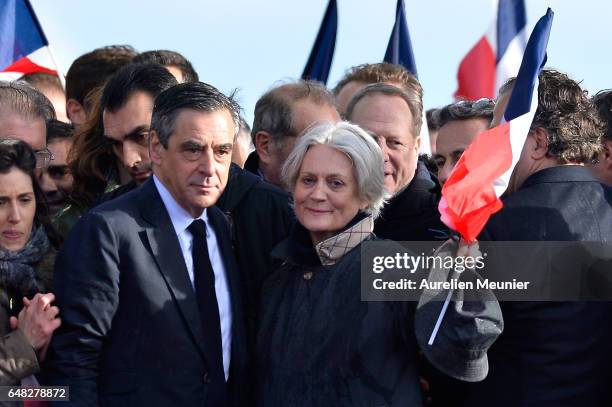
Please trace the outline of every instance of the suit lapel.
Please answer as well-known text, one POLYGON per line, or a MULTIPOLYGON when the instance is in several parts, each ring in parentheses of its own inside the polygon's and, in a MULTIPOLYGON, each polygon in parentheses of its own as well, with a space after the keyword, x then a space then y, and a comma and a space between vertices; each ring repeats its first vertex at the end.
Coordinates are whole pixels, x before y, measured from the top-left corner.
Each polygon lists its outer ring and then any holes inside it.
POLYGON ((205 354, 203 349, 204 339, 201 322, 194 290, 190 280, 177 236, 170 219, 152 179, 150 179, 143 186, 143 196, 140 207, 144 219, 151 223, 151 227, 146 228, 146 235, 152 255, 170 291, 203 358, 205 354))

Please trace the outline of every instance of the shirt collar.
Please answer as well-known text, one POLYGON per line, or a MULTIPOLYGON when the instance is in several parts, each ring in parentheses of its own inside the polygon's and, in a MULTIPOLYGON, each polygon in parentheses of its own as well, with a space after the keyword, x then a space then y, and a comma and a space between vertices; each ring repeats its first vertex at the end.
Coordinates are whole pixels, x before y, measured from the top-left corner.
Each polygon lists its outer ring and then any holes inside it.
MULTIPOLYGON (((207 212, 206 207, 198 218, 194 218, 183 208, 178 204, 172 195, 161 181, 153 174, 153 180, 163 202, 169 215, 177 236, 183 233, 191 224, 194 220, 199 219, 203 220, 208 225, 207 216, 207 212)), ((206 231, 208 237, 208 228, 206 228, 207 232, 206 231)))
POLYGON ((370 236, 373 231, 373 218, 371 214, 342 232, 319 243, 315 247, 316 252, 322 265, 333 265, 348 252, 358 245, 364 240, 370 236))

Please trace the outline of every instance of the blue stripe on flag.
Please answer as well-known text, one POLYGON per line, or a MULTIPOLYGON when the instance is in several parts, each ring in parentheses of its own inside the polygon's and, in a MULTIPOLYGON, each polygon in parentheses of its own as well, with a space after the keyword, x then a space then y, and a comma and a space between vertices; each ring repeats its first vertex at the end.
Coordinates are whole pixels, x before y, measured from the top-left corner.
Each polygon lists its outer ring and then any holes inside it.
POLYGON ((497 51, 496 62, 499 63, 511 42, 526 25, 527 21, 524 0, 499 0, 497 22, 497 51))
POLYGON ((326 83, 329 75, 334 53, 335 47, 338 17, 336 0, 330 0, 322 22, 314 45, 302 75, 302 79, 311 79, 326 83))
POLYGON ((4 69, 25 56, 48 44, 46 39, 35 16, 30 4, 27 0, 4 0, 0 2, 0 69, 4 69))
POLYGON ((385 62, 403 65, 406 69, 414 75, 417 76, 417 71, 406 18, 404 2, 403 0, 398 0, 396 10, 396 19, 389 41, 387 49, 385 54, 384 61, 385 62))
POLYGON ((552 10, 548 8, 547 12, 536 24, 527 44, 521 65, 508 104, 504 113, 505 120, 509 121, 518 117, 526 113, 530 110, 534 89, 540 70, 544 67, 547 58, 546 53, 547 46, 554 14, 552 10))

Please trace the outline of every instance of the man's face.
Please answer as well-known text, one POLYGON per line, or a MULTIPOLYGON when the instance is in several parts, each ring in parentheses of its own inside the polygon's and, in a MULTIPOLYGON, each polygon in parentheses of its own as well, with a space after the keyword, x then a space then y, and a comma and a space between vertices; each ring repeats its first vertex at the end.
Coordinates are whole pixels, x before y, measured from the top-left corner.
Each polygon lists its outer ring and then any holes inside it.
POLYGON ((264 174, 267 181, 272 183, 278 186, 282 186, 281 177, 281 169, 287 158, 292 151, 298 138, 308 129, 316 124, 327 123, 335 123, 341 120, 340 116, 335 108, 327 104, 318 104, 309 99, 302 99, 295 102, 292 107, 292 129, 297 137, 284 137, 282 149, 277 149, 275 145, 270 147, 269 163, 264 174))
POLYGON ((162 146, 156 132, 151 133, 151 151, 155 174, 170 192, 179 205, 195 218, 200 216, 204 208, 214 205, 226 186, 232 153, 232 145, 235 129, 231 114, 226 110, 207 112, 185 109, 180 112, 176 118, 174 132, 169 138, 167 148, 162 146))
POLYGON ((148 93, 137 91, 130 95, 125 105, 116 112, 103 111, 104 136, 112 142, 114 153, 136 182, 141 185, 151 174, 151 163, 148 149, 149 131, 154 100, 148 93))
POLYGON ((52 216, 68 204, 67 198, 72 190, 73 178, 68 167, 67 162, 68 153, 72 144, 72 140, 68 139, 57 139, 49 143, 47 147, 54 157, 46 168, 42 168, 38 179, 43 191, 46 196, 50 212, 52 216))
POLYGON ((459 120, 454 120, 447 123, 439 129, 436 147, 436 152, 433 157, 438 169, 438 177, 441 183, 444 184, 464 151, 478 134, 488 129, 489 124, 487 120, 478 118, 473 119, 459 120))
POLYGON ((19 114, 11 112, 2 112, 0 115, 0 137, 12 137, 23 141, 32 147, 37 154, 37 167, 35 172, 40 186, 47 198, 51 214, 62 208, 64 202, 59 192, 57 187, 43 167, 53 162, 54 160, 44 162, 44 160, 39 159, 41 154, 45 154, 49 155, 46 144, 46 125, 44 119, 41 118, 35 119, 24 117, 19 114))
POLYGON ((413 117, 407 104, 400 96, 390 96, 378 94, 373 94, 365 97, 358 102, 353 110, 350 120, 372 134, 376 139, 384 154, 384 163, 385 185, 388 191, 393 194, 397 193, 411 182, 415 174, 418 158, 418 154, 420 143, 420 138, 414 134, 413 117))

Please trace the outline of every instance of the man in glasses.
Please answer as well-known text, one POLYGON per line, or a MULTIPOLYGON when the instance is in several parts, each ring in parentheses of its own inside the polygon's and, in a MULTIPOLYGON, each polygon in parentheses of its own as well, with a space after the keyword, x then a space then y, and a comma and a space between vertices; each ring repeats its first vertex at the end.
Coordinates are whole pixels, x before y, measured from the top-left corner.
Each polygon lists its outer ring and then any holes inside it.
POLYGON ((474 138, 480 133, 488 129, 493 117, 494 102, 489 99, 481 99, 475 102, 469 101, 460 101, 446 106, 439 110, 436 115, 439 123, 439 130, 436 143, 436 152, 433 156, 433 158, 438 170, 438 179, 442 185, 445 183, 463 152, 471 143, 474 138))
POLYGON ((109 79, 104 88, 101 99, 100 108, 103 112, 103 124, 104 136, 118 160, 118 164, 123 166, 129 173, 132 180, 106 197, 111 199, 131 190, 145 182, 152 173, 148 147, 150 126, 154 101, 155 97, 163 91, 177 84, 176 79, 162 65, 146 64, 130 64, 121 68, 109 79))
POLYGON ((37 159, 37 174, 40 186, 45 194, 53 194, 57 191, 57 187, 44 171, 54 158, 52 153, 47 149, 46 134, 47 130, 46 123, 55 119, 55 112, 51 103, 44 95, 26 83, 20 82, 10 82, 0 81, 0 137, 12 137, 23 141, 30 145, 35 151, 37 159))

